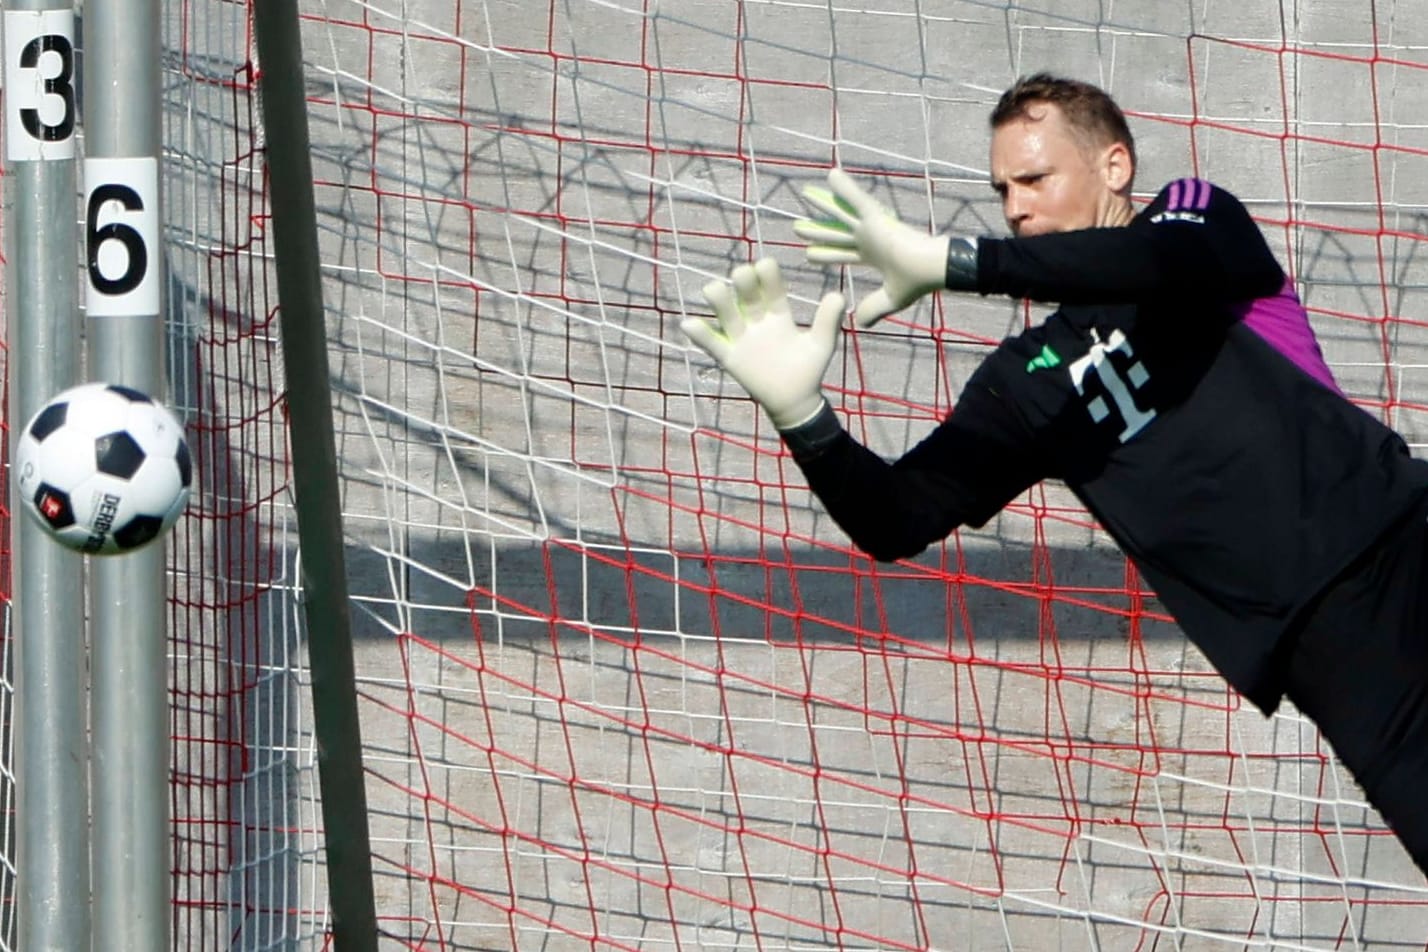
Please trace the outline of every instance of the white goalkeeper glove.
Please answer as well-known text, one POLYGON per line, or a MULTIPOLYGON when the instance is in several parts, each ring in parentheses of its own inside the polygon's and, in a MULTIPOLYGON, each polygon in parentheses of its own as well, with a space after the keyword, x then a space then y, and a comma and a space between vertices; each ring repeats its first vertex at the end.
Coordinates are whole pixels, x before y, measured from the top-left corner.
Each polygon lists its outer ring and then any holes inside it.
POLYGON ((790 311, 786 290, 777 262, 767 258, 750 265, 740 265, 731 274, 732 285, 716 281, 705 286, 702 293, 715 312, 717 325, 692 317, 681 322, 682 331, 695 344, 705 351, 759 403, 779 430, 791 430, 815 417, 825 406, 820 384, 833 355, 844 307, 843 295, 833 292, 824 296, 817 308, 811 326, 803 328, 796 324, 790 311))
MULTIPOLYGON (((864 297, 855 308, 854 321, 857 326, 867 328, 888 314, 904 308, 926 294, 946 287, 950 237, 931 235, 908 226, 856 184, 852 178, 839 168, 832 168, 827 177, 832 191, 812 186, 802 192, 810 203, 828 216, 814 220, 802 219, 795 222, 794 231, 808 242, 806 256, 810 262, 833 265, 866 264, 879 271, 884 283, 873 293, 864 297)), ((975 268, 975 243, 962 239, 956 251, 965 258, 969 246, 975 268)))

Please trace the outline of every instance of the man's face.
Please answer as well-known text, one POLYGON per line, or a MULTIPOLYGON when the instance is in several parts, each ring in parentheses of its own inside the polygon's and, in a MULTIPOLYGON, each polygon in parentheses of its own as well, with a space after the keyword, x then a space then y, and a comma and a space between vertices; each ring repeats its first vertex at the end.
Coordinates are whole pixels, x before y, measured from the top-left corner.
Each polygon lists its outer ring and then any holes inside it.
POLYGON ((1012 233, 1020 237, 1121 224, 1128 220, 1129 154, 1122 145, 1093 150, 1075 135, 1057 105, 1043 103, 1031 105, 1028 116, 1012 120, 993 130, 990 154, 991 185, 1001 197, 1003 212, 1012 233))

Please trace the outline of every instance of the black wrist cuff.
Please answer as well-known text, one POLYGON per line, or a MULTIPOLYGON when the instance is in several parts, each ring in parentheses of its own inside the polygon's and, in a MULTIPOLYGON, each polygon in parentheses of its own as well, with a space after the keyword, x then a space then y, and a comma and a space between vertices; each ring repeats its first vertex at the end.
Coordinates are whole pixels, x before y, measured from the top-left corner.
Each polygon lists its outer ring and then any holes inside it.
POLYGON ((843 434, 843 427, 837 415, 826 400, 816 415, 809 420, 789 429, 780 431, 780 435, 796 460, 808 460, 819 456, 843 434))
POLYGON ((959 291, 979 291, 978 272, 978 244, 975 239, 954 237, 949 240, 945 277, 945 287, 950 290, 959 291))

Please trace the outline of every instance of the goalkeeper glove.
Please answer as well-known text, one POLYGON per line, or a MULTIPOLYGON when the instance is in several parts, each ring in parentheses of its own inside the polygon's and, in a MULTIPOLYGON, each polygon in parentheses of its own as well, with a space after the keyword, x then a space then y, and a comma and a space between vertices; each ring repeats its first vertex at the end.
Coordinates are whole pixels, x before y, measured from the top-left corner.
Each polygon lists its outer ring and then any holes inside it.
POLYGON ((705 351, 760 404, 779 431, 791 430, 819 415, 825 404, 820 384, 833 355, 844 305, 843 296, 835 292, 823 296, 810 327, 801 329, 793 320, 778 263, 768 258, 737 267, 731 274, 732 285, 716 281, 703 287, 703 296, 714 309, 718 325, 692 317, 681 322, 682 331, 695 344, 705 351))
POLYGON ((904 308, 926 294, 939 289, 976 290, 976 240, 926 234, 907 225, 882 206, 838 167, 827 173, 832 191, 811 186, 803 191, 808 201, 828 217, 795 221, 794 232, 809 242, 806 251, 808 261, 823 264, 868 264, 881 273, 883 285, 859 302, 854 315, 855 324, 866 329, 888 314, 904 308))

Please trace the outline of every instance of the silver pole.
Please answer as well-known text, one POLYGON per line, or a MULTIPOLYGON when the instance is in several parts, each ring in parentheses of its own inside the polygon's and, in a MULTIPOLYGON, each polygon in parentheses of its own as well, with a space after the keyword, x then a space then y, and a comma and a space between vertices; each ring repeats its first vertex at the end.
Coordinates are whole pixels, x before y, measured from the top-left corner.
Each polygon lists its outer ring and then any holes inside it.
MULTIPOLYGON (((90 559, 93 751, 93 896, 96 933, 94 948, 110 952, 152 952, 170 947, 168 794, 169 764, 166 645, 165 548, 162 541, 130 554, 90 559)), ((85 92, 84 235, 90 378, 131 386, 164 401, 161 306, 162 268, 158 179, 160 152, 159 70, 161 58, 158 0, 92 0, 85 8, 85 92)))
MULTIPOLYGON (((12 550, 14 554, 15 720, 18 948, 39 950, 84 949, 90 946, 88 797, 83 618, 81 557, 56 545, 12 503, 12 550)), ((6 275, 11 419, 24 422, 57 392, 79 381, 79 326, 76 295, 75 24, 71 4, 42 0, 11 0, 4 17, 8 269, 6 275)), ((12 448, 21 426, 11 427, 12 448)))

